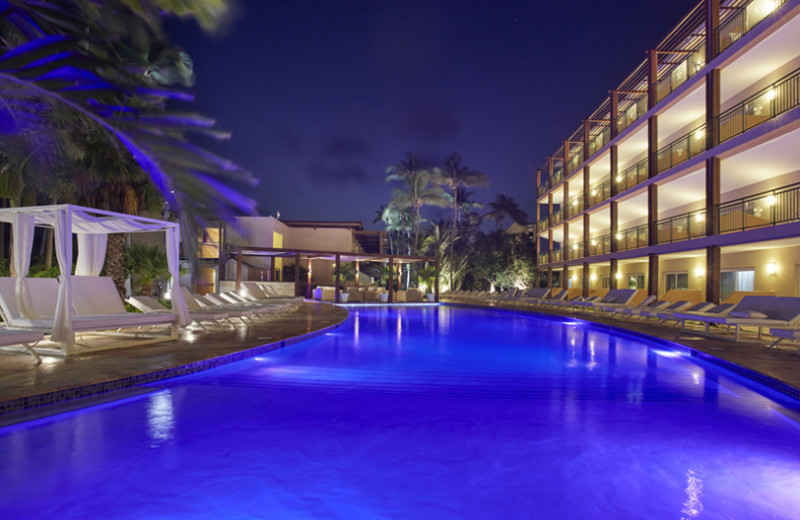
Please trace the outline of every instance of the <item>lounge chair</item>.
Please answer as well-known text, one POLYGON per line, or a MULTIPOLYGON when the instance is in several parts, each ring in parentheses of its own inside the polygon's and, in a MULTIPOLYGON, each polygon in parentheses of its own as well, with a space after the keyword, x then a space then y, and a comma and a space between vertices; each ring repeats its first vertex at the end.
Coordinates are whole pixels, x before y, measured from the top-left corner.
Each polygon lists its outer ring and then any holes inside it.
POLYGON ((547 297, 550 292, 550 288, 532 288, 527 291, 527 294, 523 297, 523 301, 527 303, 539 303, 547 297))
POLYGON ((763 328, 792 328, 800 326, 800 297, 774 297, 774 300, 761 311, 739 309, 740 305, 745 302, 745 298, 770 298, 766 297, 751 296, 743 298, 737 308, 730 312, 725 320, 725 325, 733 325, 735 330, 734 340, 738 341, 740 327, 746 326, 756 327, 758 338, 761 338, 763 328))
POLYGON ((655 312, 655 316, 658 320, 658 324, 670 321, 677 321, 673 326, 683 322, 674 315, 679 312, 692 314, 705 312, 716 306, 711 302, 700 302, 687 307, 682 305, 680 308, 675 308, 671 305, 663 310, 655 312))
POLYGON ((677 312, 685 309, 691 305, 689 301, 685 300, 681 300, 673 302, 666 300, 659 300, 645 308, 632 311, 631 313, 638 316, 644 320, 655 317, 660 313, 677 312))
MULTIPOLYGON (((228 319, 229 313, 220 311, 204 311, 190 310, 189 315, 193 322, 197 323, 202 329, 207 330, 203 323, 210 322, 216 326, 220 325, 219 321, 225 321, 233 326, 233 325, 228 319)), ((127 302, 139 310, 145 313, 171 312, 171 310, 153 298, 148 296, 141 295, 139 296, 132 296, 127 299, 127 302)))
POLYGON ((601 298, 593 300, 588 298, 583 300, 575 301, 573 306, 577 308, 600 309, 604 307, 611 308, 611 306, 620 305, 628 305, 635 295, 637 291, 634 289, 612 289, 607 292, 606 295, 601 298))
POLYGON ((780 342, 786 339, 794 342, 797 348, 796 354, 800 356, 800 328, 770 328, 768 333, 776 338, 769 346, 768 348, 776 348, 780 342))
POLYGON ((185 302, 189 311, 200 311, 223 312, 227 312, 230 318, 239 318, 243 323, 248 324, 247 318, 259 313, 257 309, 231 305, 226 302, 219 300, 208 294, 203 296, 194 294, 186 287, 181 287, 185 302))
POLYGON ((648 295, 647 297, 637 304, 623 303, 601 303, 596 306, 599 310, 613 314, 620 313, 625 313, 627 310, 629 315, 633 310, 637 310, 645 308, 657 301, 657 296, 653 295, 648 295))
POLYGON ((3 327, 0 330, 0 347, 6 348, 19 345, 27 351, 36 360, 37 364, 41 364, 41 359, 34 348, 36 344, 44 338, 44 334, 40 331, 36 331, 28 329, 18 329, 3 327))
POLYGON ((725 325, 734 325, 735 331, 734 339, 738 341, 739 324, 755 324, 751 321, 747 323, 740 321, 757 319, 762 320, 767 316, 765 312, 769 306, 779 298, 772 296, 762 296, 745 296, 737 305, 723 304, 702 313, 676 313, 675 318, 682 320, 682 329, 685 330, 685 321, 697 321, 703 323, 705 328, 704 333, 708 335, 710 324, 725 325), (729 321, 729 314, 733 321, 729 321))

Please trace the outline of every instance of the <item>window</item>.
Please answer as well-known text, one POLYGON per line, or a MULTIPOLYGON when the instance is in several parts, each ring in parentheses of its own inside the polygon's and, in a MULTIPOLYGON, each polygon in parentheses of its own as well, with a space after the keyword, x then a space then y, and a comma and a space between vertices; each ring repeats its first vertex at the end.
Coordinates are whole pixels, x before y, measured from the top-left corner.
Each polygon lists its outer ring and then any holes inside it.
POLYGON ((728 270, 720 272, 720 296, 723 300, 730 296, 734 291, 753 291, 754 287, 755 269, 739 269, 737 270, 728 270))
POLYGON ((642 274, 632 274, 627 276, 627 289, 645 289, 645 276, 642 274))
POLYGON ((601 279, 601 288, 606 289, 610 288, 610 276, 602 276, 601 279))
POLYGON ((677 289, 678 290, 684 289, 688 289, 688 272, 677 272, 673 273, 665 273, 666 281, 666 289, 669 290, 677 289))

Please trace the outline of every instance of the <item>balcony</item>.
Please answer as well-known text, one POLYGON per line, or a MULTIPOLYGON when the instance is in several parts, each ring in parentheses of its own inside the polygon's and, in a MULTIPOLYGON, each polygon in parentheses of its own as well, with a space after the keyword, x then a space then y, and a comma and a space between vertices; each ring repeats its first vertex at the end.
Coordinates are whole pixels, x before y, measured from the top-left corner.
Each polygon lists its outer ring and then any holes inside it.
POLYGON ((666 75, 656 83, 656 100, 659 102, 702 69, 705 65, 705 56, 704 41, 701 44, 694 48, 693 52, 687 56, 687 58, 679 63, 666 75))
POLYGON ((560 210, 556 210, 550 218, 550 226, 554 226, 562 222, 562 211, 560 210))
POLYGON ((624 251, 648 246, 648 228, 647 224, 628 229, 617 233, 617 251, 624 251))
POLYGON ((706 212, 704 209, 660 220, 656 222, 658 244, 670 243, 699 237, 706 236, 706 212))
POLYGON ((667 146, 660 149, 656 154, 657 173, 661 173, 692 158, 706 150, 705 125, 703 125, 698 128, 679 138, 667 146))
POLYGON ((552 250, 552 260, 553 262, 557 262, 561 261, 563 257, 562 254, 562 250, 560 249, 556 249, 552 250))
POLYGON ((578 196, 571 199, 566 209, 568 219, 584 210, 584 198, 583 194, 578 196))
POLYGON ((718 47, 720 53, 738 40, 776 9, 788 0, 752 0, 744 5, 737 8, 740 10, 717 29, 718 47))
POLYGON ((538 196, 540 197, 544 195, 548 190, 550 188, 550 184, 549 179, 541 183, 538 189, 538 196))
POLYGON ((643 182, 648 178, 649 174, 648 159, 644 159, 633 166, 630 167, 617 175, 616 180, 618 186, 616 191, 620 193, 643 182))
POLYGON ((757 93, 738 105, 726 111, 718 117, 718 123, 720 142, 723 142, 767 121, 799 105, 800 101, 800 69, 797 69, 777 82, 757 93))
POLYGON ((584 252, 583 241, 578 241, 580 242, 575 242, 567 246, 567 258, 570 260, 584 257, 584 252))
POLYGON ((564 175, 564 171, 563 168, 559 168, 554 171, 553 175, 550 179, 549 183, 550 187, 554 187, 558 185, 561 181, 562 180, 564 175))
POLYGON ((568 160, 566 164, 566 169, 567 175, 571 173, 582 163, 583 159, 583 146, 579 146, 575 149, 577 150, 570 155, 568 160))
POLYGON ((647 95, 643 95, 635 100, 635 102, 624 111, 618 115, 616 122, 617 133, 620 133, 643 115, 647 110, 647 95))
POLYGON ((538 254, 538 265, 542 265, 550 263, 549 262, 549 253, 547 252, 543 252, 538 254))
POLYGON ((591 187, 588 194, 588 207, 591 207, 601 203, 611 197, 611 182, 610 179, 604 182, 591 187))
POLYGON ((588 144, 589 157, 593 156, 594 154, 609 142, 610 138, 610 128, 605 128, 603 131, 593 136, 592 137, 588 144))
POLYGON ((537 224, 537 231, 541 233, 547 230, 549 226, 549 221, 548 217, 544 217, 538 221, 537 224))
POLYGON ((591 256, 609 253, 611 252, 611 235, 607 234, 599 237, 594 237, 589 240, 588 252, 588 256, 591 256))
POLYGON ((719 205, 719 233, 726 233, 780 224, 800 220, 800 183, 780 189, 762 193, 725 203, 719 205))

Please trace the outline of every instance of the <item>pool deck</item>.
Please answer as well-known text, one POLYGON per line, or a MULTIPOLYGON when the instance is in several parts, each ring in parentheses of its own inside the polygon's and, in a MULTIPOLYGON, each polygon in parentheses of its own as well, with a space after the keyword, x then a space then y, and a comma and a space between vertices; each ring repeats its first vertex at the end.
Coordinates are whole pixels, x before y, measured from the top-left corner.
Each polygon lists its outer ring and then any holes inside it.
POLYGON ((42 365, 36 365, 33 357, 26 353, 0 351, 0 415, 87 396, 116 391, 136 385, 187 374, 275 350, 326 332, 341 325, 349 314, 343 307, 306 301, 298 309, 282 315, 258 320, 248 326, 241 324, 234 329, 230 326, 204 331, 196 326, 181 330, 178 340, 160 343, 76 355, 66 359, 44 356, 42 365))
MULTIPOLYGON (((262 320, 247 327, 243 325, 205 332, 197 328, 182 331, 177 341, 83 354, 64 359, 49 357, 39 366, 29 354, 0 352, 0 415, 66 401, 74 398, 113 392, 137 385, 195 372, 275 350, 326 332, 341 325, 349 315, 346 308, 306 300, 296 311, 272 319, 262 320)), ((772 340, 757 340, 754 334, 746 334, 740 342, 682 334, 679 327, 658 326, 591 313, 556 313, 512 302, 502 302, 489 306, 515 311, 574 317, 617 329, 648 335, 685 346, 702 356, 709 355, 718 363, 733 369, 744 368, 742 372, 788 394, 800 397, 800 356, 795 355, 795 348, 790 342, 775 349, 765 348, 772 340)))

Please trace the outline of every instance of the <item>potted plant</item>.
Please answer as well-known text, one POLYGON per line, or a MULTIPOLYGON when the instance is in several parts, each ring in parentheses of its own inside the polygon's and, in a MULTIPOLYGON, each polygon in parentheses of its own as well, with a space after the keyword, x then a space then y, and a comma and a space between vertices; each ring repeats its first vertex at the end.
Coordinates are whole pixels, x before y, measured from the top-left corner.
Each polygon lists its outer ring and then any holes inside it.
MULTIPOLYGON (((349 293, 347 292, 346 282, 355 280, 355 273, 354 266, 349 263, 344 264, 340 264, 340 267, 338 271, 339 278, 340 300, 341 303, 347 303, 349 299, 349 293)), ((335 284, 337 272, 337 270, 334 266, 332 273, 332 283, 335 284)))
POLYGON ((434 287, 439 274, 438 269, 434 266, 428 266, 418 270, 418 278, 420 283, 420 287, 426 289, 426 297, 427 301, 431 302, 435 301, 434 287))

